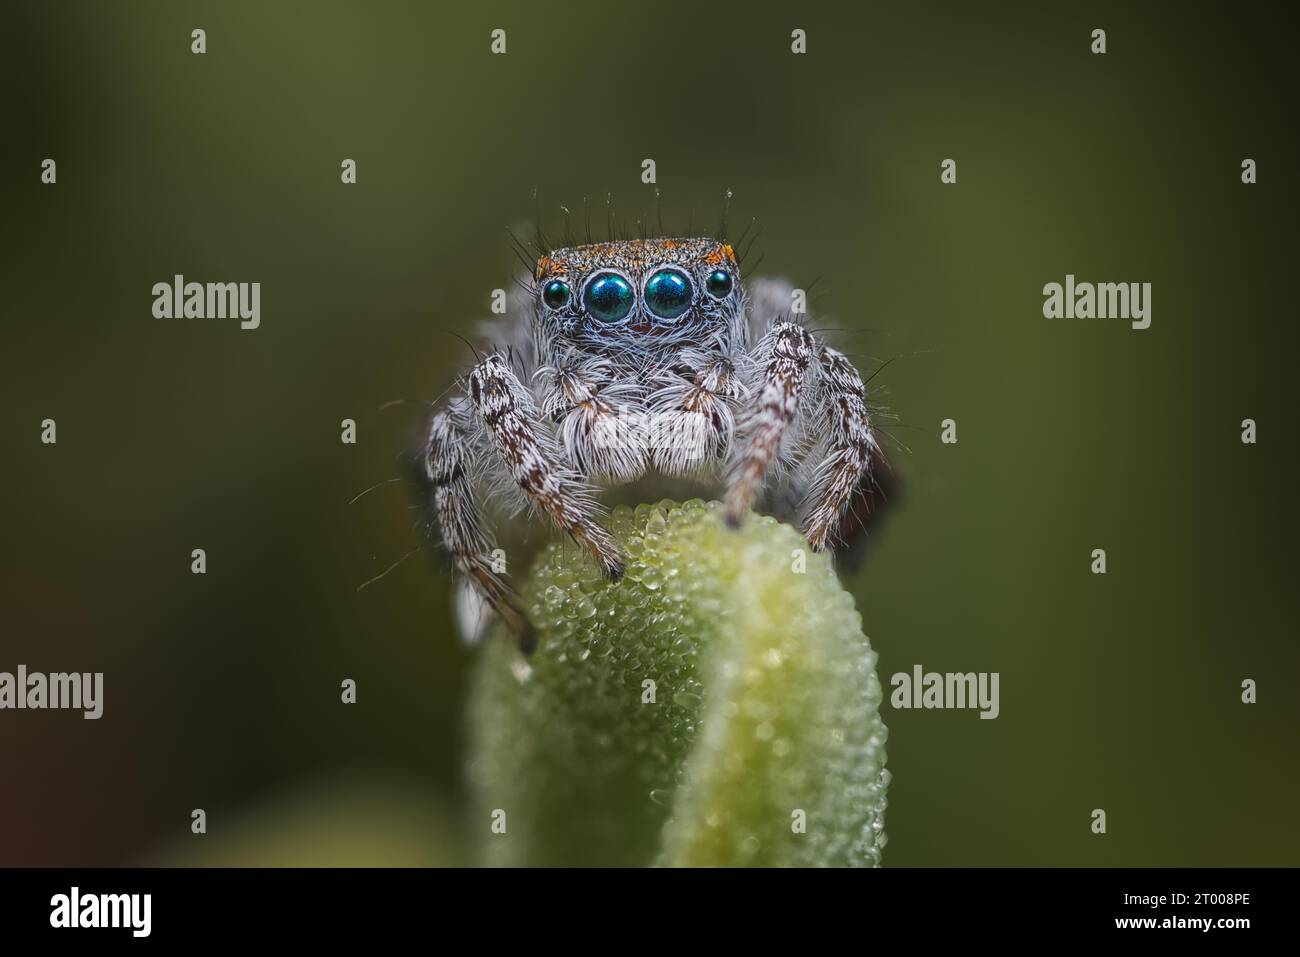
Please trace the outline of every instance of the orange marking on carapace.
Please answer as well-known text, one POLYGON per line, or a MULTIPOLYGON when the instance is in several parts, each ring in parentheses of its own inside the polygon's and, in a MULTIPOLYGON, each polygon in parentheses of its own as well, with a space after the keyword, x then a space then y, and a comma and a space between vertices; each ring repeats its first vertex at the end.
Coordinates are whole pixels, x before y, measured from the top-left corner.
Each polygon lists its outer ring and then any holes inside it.
POLYGON ((720 264, 725 260, 733 264, 735 263, 734 249, 729 245, 724 244, 706 254, 704 258, 705 262, 712 267, 720 264))

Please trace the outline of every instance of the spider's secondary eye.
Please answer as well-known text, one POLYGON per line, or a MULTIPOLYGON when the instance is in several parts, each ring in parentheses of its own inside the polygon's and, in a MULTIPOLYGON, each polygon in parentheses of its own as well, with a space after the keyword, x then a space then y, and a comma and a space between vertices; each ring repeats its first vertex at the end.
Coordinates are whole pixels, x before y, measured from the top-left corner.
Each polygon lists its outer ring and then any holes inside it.
POLYGON ((622 277, 614 273, 607 272, 596 275, 587 285, 583 295, 585 310, 599 321, 605 323, 617 323, 626 318, 630 312, 633 304, 633 291, 631 285, 622 277))
POLYGON ((670 320, 678 318, 689 309, 692 299, 692 288, 689 279, 680 271, 673 269, 663 269, 653 274, 647 283, 645 289, 645 298, 647 306, 654 315, 662 319, 670 320))
POLYGON ((553 310, 559 309, 568 303, 570 296, 570 288, 567 283, 560 280, 553 280, 545 285, 542 297, 545 304, 553 310))
POLYGON ((720 299, 724 298, 730 294, 733 287, 733 280, 730 274, 724 270, 716 270, 709 275, 706 280, 706 289, 711 296, 720 299))

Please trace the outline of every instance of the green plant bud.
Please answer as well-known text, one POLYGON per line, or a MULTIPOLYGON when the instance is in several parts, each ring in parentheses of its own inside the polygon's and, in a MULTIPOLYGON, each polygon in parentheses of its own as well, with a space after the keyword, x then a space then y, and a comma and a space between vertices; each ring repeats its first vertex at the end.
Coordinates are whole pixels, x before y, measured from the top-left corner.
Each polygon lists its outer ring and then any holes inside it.
POLYGON ((617 508, 608 523, 628 558, 626 578, 611 585, 572 543, 553 544, 540 556, 524 589, 525 604, 540 634, 537 652, 525 658, 503 635, 490 642, 478 663, 472 694, 470 776, 476 803, 472 827, 480 832, 484 863, 498 865, 871 866, 880 864, 888 774, 876 662, 851 595, 842 588, 826 555, 813 553, 798 531, 766 517, 752 516, 738 532, 724 527, 716 503, 691 502, 617 508))

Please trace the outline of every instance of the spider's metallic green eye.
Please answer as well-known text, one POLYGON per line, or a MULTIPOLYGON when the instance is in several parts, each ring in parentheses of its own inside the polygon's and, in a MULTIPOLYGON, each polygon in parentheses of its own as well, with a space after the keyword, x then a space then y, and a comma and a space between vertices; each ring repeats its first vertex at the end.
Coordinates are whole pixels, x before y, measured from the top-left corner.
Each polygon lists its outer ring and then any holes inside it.
POLYGON ((632 287, 621 275, 609 272, 603 272, 596 275, 587 285, 583 294, 583 303, 586 311, 599 321, 605 323, 617 323, 626 318, 632 309, 634 296, 632 287))
POLYGON ((731 293, 733 286, 731 274, 724 270, 715 270, 706 278, 706 289, 711 296, 718 299, 724 298, 731 293))
POLYGON ((689 309, 692 301, 692 286, 686 275, 677 269, 663 269, 653 274, 647 283, 645 289, 645 300, 650 312, 660 319, 675 320, 689 309))
POLYGON ((542 298, 545 304, 553 310, 558 310, 567 304, 570 298, 570 288, 567 283, 557 279, 549 282, 544 286, 542 298))

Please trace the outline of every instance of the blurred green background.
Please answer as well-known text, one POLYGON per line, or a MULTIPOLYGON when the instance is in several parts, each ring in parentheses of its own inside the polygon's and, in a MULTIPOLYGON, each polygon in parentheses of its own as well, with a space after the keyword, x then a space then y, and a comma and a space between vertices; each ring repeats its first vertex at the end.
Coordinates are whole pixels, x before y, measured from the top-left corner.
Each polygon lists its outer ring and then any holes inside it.
POLYGON ((1299 861, 1295 607, 1296 401, 1294 56, 1281 24, 1233 9, 929 5, 924 9, 814 4, 6 3, 0 38, 5 67, 3 433, 2 669, 105 671, 105 718, 95 723, 64 712, 0 712, 0 864, 442 862, 465 860, 462 706, 470 657, 452 636, 447 574, 421 554, 362 592, 355 589, 416 545, 409 494, 399 482, 348 500, 398 473, 397 454, 420 407, 385 402, 434 399, 470 356, 461 342, 515 270, 503 229, 531 221, 534 188, 553 231, 560 207, 609 193, 629 217, 654 208, 640 160, 655 158, 667 224, 715 224, 722 190, 733 189, 732 222, 760 221, 761 272, 813 286, 813 311, 867 367, 899 356, 872 384, 897 418, 907 498, 852 582, 886 682, 897 670, 1000 671, 1001 716, 885 709, 892 774, 886 865, 1294 864, 1299 861), (1153 282, 1153 326, 1043 320, 1041 287, 1071 272, 1083 280, 1153 282), (197 281, 261 281, 262 326, 153 319, 151 285, 177 272, 197 281), (341 418, 359 421, 359 445, 339 443, 341 418), (189 836, 193 807, 208 811, 209 835, 189 836), (1092 548, 1108 550, 1109 575, 1088 573, 1092 548), (1239 183, 1242 158, 1259 161, 1259 185, 1239 183), (1258 419, 1259 445, 1241 445, 1239 422, 1258 419), (358 705, 339 704, 342 678, 358 680, 358 705), (39 443, 42 418, 58 420, 58 445, 39 443), (189 574, 193 547, 207 549, 208 575, 189 574), (1108 30, 1108 54, 1088 52, 1093 27, 1108 30), (39 184, 43 158, 58 160, 57 186, 39 184), (957 159, 958 185, 940 185, 939 163, 957 159), (945 417, 958 420, 957 446, 936 439, 945 417), (507 29, 508 54, 488 54, 494 27, 507 29), (358 161, 359 184, 340 185, 342 159, 358 161), (1259 681, 1259 704, 1239 703, 1245 677, 1259 681), (808 31, 808 55, 789 53, 794 27, 808 31), (1107 809, 1109 834, 1089 832, 1095 807, 1107 809), (207 30, 207 54, 189 53, 194 27, 207 30))

